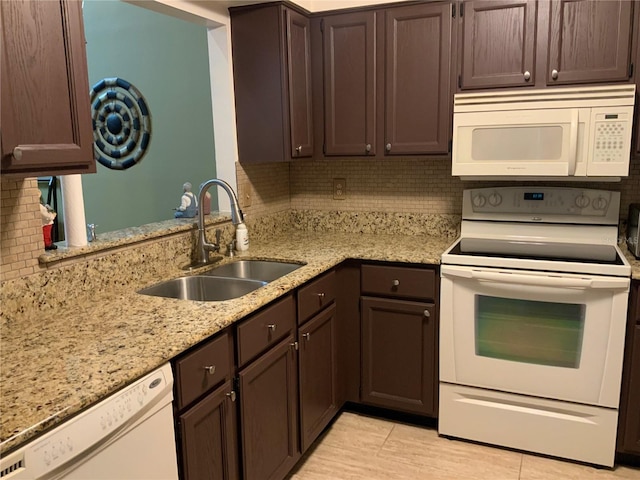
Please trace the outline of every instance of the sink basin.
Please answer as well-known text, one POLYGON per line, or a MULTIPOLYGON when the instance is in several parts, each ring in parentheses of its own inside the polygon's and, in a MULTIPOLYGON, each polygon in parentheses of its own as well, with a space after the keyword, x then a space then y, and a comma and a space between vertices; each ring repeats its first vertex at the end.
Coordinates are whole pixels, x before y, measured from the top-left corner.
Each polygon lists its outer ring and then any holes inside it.
POLYGON ((219 277, 227 277, 243 279, 259 280, 265 282, 270 282, 283 276, 301 267, 303 265, 292 263, 286 263, 274 261, 252 260, 240 260, 214 268, 204 273, 203 275, 219 277))
POLYGON ((163 282, 143 289, 138 292, 142 294, 161 297, 200 301, 221 301, 240 297, 257 289, 265 285, 268 282, 257 280, 253 280, 238 278, 228 278, 197 275, 199 276, 193 276, 181 277, 163 282))

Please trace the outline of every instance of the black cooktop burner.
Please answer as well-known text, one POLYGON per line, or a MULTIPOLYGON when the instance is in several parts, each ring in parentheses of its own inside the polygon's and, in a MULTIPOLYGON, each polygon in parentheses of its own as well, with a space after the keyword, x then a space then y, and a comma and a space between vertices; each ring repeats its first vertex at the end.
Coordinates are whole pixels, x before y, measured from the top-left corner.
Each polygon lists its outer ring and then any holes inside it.
POLYGON ((625 265, 613 245, 592 245, 549 242, 537 242, 471 238, 462 238, 455 245, 449 253, 455 255, 465 255, 469 256, 537 260, 616 265, 625 265))

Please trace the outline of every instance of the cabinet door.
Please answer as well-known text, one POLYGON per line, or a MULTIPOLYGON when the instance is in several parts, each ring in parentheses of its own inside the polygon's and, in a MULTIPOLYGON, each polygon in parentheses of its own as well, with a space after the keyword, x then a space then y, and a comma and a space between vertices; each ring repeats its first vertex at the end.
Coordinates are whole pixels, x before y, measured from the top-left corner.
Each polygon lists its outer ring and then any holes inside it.
POLYGON ((386 59, 385 154, 398 154, 447 153, 450 135, 451 111, 450 85, 451 81, 451 4, 430 4, 388 9, 386 13, 386 59))
POLYGON ((287 43, 287 60, 289 113, 290 127, 290 158, 310 157, 313 152, 312 94, 311 81, 310 32, 310 22, 307 17, 285 8, 287 43))
POLYGON ((238 478, 238 462, 236 434, 235 392, 232 392, 231 382, 227 382, 179 417, 181 437, 183 476, 184 480, 197 480, 214 479, 229 480, 238 478))
POLYGON ((547 78, 547 85, 575 83, 628 81, 629 75, 632 23, 632 1, 556 0, 550 4, 549 56, 547 78))
POLYGON ((325 155, 375 155, 376 151, 376 45, 376 12, 367 11, 326 17, 323 21, 324 91, 325 111, 325 155))
POLYGON ((537 18, 537 0, 477 0, 462 3, 460 38, 460 73, 459 86, 461 90, 481 88, 521 86, 534 85, 535 49, 537 18))
POLYGON ((93 141, 89 101, 89 89, 81 2, 74 0, 41 1, 21 0, 0 2, 2 31, 1 102, 1 124, 2 172, 23 176, 54 175, 70 173, 91 173, 96 171, 92 148, 93 141))
POLYGON ((300 412, 300 423, 302 454, 309 447, 337 412, 337 369, 336 308, 334 304, 303 325, 299 330, 299 346, 300 412))
POLYGON ((297 370, 293 336, 290 336, 239 373, 240 388, 242 448, 245 480, 278 479, 283 478, 295 464, 299 457, 297 429, 298 425, 297 370))
POLYGON ((435 308, 434 304, 369 297, 361 297, 362 323, 362 387, 361 402, 369 404, 428 415, 435 414, 435 396, 437 377, 436 370, 436 330, 435 308))
POLYGON ((630 370, 628 392, 626 400, 626 417, 624 420, 624 427, 623 450, 629 453, 640 454, 640 322, 633 328, 633 336, 631 360, 629 366, 630 370))

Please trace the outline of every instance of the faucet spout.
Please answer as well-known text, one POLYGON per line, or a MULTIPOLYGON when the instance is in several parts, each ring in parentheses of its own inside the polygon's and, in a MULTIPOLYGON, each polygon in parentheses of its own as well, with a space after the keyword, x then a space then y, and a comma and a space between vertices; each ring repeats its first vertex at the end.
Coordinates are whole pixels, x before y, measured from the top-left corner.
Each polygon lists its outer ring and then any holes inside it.
POLYGON ((205 220, 203 207, 205 196, 208 190, 212 185, 216 185, 222 188, 228 196, 230 201, 231 215, 231 220, 234 226, 243 222, 243 214, 239 207, 239 203, 236 194, 229 184, 221 179, 214 178, 201 183, 198 196, 198 239, 196 249, 196 255, 195 262, 199 265, 208 263, 209 257, 208 252, 213 251, 219 252, 220 247, 219 243, 211 243, 207 242, 205 232, 205 220))

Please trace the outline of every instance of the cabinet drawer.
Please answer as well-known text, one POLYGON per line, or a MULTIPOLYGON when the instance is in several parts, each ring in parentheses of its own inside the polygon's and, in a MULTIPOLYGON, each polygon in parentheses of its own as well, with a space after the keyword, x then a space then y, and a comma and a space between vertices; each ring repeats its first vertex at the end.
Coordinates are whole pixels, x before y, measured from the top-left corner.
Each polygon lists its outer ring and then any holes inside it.
POLYGON ((211 389, 229 378, 231 358, 229 333, 224 332, 201 347, 176 361, 176 384, 178 408, 182 408, 211 389))
POLYGON ((334 302, 336 294, 335 281, 336 276, 334 271, 331 271, 298 290, 298 323, 301 324, 326 306, 334 302))
POLYGON ((271 306, 268 307, 263 311, 244 321, 238 326, 237 333, 238 358, 239 366, 243 366, 257 355, 287 336, 293 329, 295 325, 295 304, 293 296, 291 295, 271 306))
POLYGON ((361 271, 362 275, 361 284, 363 294, 381 295, 393 297, 406 297, 422 299, 434 299, 436 292, 436 270, 413 268, 370 265, 363 265, 361 271))

